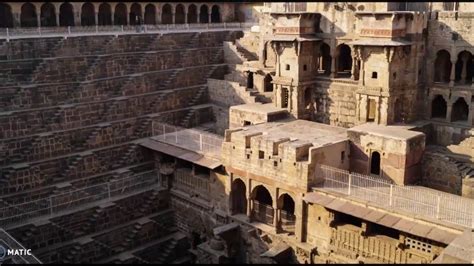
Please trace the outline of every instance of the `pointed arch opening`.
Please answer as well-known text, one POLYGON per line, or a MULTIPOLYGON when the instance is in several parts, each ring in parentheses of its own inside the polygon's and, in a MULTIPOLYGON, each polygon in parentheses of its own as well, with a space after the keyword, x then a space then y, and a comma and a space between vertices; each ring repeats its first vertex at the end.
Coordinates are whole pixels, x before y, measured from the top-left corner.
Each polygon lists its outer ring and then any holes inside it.
POLYGON ((266 224, 273 225, 273 218, 274 214, 273 205, 273 200, 268 190, 264 186, 260 185, 253 189, 252 194, 252 201, 253 205, 252 214, 256 220, 266 224))
POLYGON ((172 18, 172 8, 170 4, 165 4, 162 9, 162 19, 161 17, 162 24, 171 24, 173 23, 172 18))
POLYGON ((117 25, 127 25, 127 9, 125 4, 121 3, 120 3, 116 5, 114 15, 114 24, 117 25))
POLYGON ((41 16, 40 18, 42 27, 48 27, 57 26, 56 20, 56 16, 55 9, 54 5, 50 3, 46 3, 41 6, 41 16))
POLYGON ((232 213, 235 214, 246 214, 247 210, 246 188, 246 187, 243 181, 239 179, 233 180, 231 194, 232 213))
POLYGON ((101 5, 100 3, 98 14, 98 25, 112 25, 112 19, 111 6, 107 3, 102 3, 101 5))
POLYGON ((202 23, 209 23, 209 10, 207 5, 203 5, 200 7, 199 22, 202 23))
POLYGON ((176 7, 175 12, 175 24, 184 24, 185 22, 185 9, 183 5, 182 4, 178 4, 176 7))
POLYGON ((441 95, 436 95, 433 100, 432 102, 431 111, 431 118, 441 118, 446 119, 447 111, 447 103, 443 96, 441 95))
POLYGON ((13 19, 12 10, 10 5, 4 3, 0 3, 0 28, 12 28, 13 26, 13 19))
POLYGON ((337 55, 338 55, 336 60, 337 64, 337 77, 344 78, 350 78, 351 76, 352 66, 353 62, 351 54, 351 49, 348 45, 344 44, 342 44, 337 47, 337 55))
POLYGON ((445 50, 441 50, 437 52, 437 53, 434 66, 434 82, 449 83, 450 79, 451 68, 452 66, 450 53, 445 50))
POLYGON ((472 61, 473 57, 471 53, 467 51, 463 51, 458 54, 458 56, 457 61, 455 67, 455 82, 459 84, 470 84, 472 83, 473 73, 473 65, 472 61))
POLYGON ((131 6, 129 16, 129 21, 130 25, 139 25, 143 24, 142 10, 141 5, 137 3, 133 3, 131 6))
POLYGON ((36 8, 33 4, 29 3, 24 3, 21 8, 20 23, 21 27, 37 27, 38 25, 36 8))
POLYGON ((69 26, 73 26, 75 25, 74 18, 74 13, 73 6, 69 3, 66 2, 66 3, 61 4, 60 9, 60 14, 59 18, 60 22, 60 26, 65 26, 65 27, 69 26))
POLYGON ((379 176, 380 174, 380 166, 381 160, 380 153, 376 151, 373 151, 371 157, 370 172, 372 175, 376 175, 379 176))
POLYGON ((330 47, 327 43, 322 43, 320 49, 319 65, 318 70, 319 74, 327 76, 329 76, 331 72, 331 65, 332 59, 330 51, 330 47))
POLYGON ((144 21, 145 19, 145 24, 152 25, 156 24, 156 9, 155 5, 151 4, 147 4, 145 8, 145 16, 144 21))
POLYGON ((94 26, 95 24, 95 10, 93 4, 89 2, 90 3, 85 3, 82 5, 81 12, 81 25, 84 26, 94 26))
POLYGON ((451 122, 463 121, 463 122, 468 120, 469 111, 469 107, 463 97, 459 97, 454 103, 452 107, 451 116, 451 122))
POLYGON ((221 22, 221 18, 220 7, 217 5, 213 5, 211 9, 211 23, 219 23, 221 22))
POLYGON ((278 220, 279 225, 283 231, 290 233, 294 233, 295 229, 296 216, 295 215, 295 202, 291 196, 289 194, 285 193, 279 197, 277 207, 278 205, 279 215, 279 222, 278 220))
POLYGON ((273 90, 273 86, 272 82, 273 80, 271 75, 270 74, 266 74, 268 75, 265 75, 264 80, 264 92, 272 92, 273 90))
POLYGON ((197 9, 196 5, 192 4, 188 7, 188 15, 187 13, 188 19, 188 23, 197 23, 198 21, 197 13, 197 9))

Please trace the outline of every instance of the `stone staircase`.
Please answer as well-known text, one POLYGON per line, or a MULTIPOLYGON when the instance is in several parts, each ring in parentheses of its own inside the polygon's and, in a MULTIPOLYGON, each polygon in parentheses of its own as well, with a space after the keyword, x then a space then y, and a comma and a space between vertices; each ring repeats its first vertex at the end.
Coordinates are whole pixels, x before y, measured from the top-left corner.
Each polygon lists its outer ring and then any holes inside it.
MULTIPOLYGON (((61 174, 59 178, 52 180, 55 180, 55 182, 59 181, 63 181, 63 180, 71 175, 76 169, 79 163, 83 160, 83 155, 81 154, 77 154, 79 155, 74 155, 70 158, 68 158, 68 163, 66 167, 61 171, 61 174)), ((86 154, 90 154, 92 153, 88 153, 86 154)))
POLYGON ((168 261, 172 253, 176 247, 178 243, 178 241, 174 238, 165 244, 164 248, 160 249, 158 257, 155 262, 155 263, 160 264, 164 264, 170 262, 168 261))
POLYGON ((151 130, 152 118, 148 117, 146 117, 146 118, 139 122, 139 126, 135 129, 133 134, 132 137, 133 139, 137 139, 142 138, 147 136, 151 136, 151 130), (149 134, 144 134, 144 132, 146 132, 149 134))
POLYGON ((129 143, 128 148, 127 148, 125 153, 123 153, 117 161, 113 165, 114 168, 122 166, 126 163, 130 161, 131 159, 132 154, 136 153, 136 149, 140 146, 138 144, 134 143, 129 143))
POLYGON ((236 40, 235 45, 237 50, 240 54, 242 57, 246 59, 246 61, 254 61, 258 60, 258 57, 251 52, 246 49, 241 45, 240 44, 238 40, 236 40))

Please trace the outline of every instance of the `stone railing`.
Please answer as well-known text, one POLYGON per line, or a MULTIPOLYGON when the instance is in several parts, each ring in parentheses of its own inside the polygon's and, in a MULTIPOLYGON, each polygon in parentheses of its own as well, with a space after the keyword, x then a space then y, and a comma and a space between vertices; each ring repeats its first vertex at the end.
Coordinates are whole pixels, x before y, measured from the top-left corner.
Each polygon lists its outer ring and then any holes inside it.
POLYGON ((138 34, 149 34, 153 33, 160 34, 183 32, 195 32, 218 31, 247 30, 257 24, 253 22, 240 23, 238 22, 233 22, 225 23, 203 23, 181 24, 142 25, 132 26, 85 26, 63 27, 46 27, 24 28, 0 28, 0 39, 32 38, 33 37, 68 37, 94 35, 115 35, 138 34))
POLYGON ((89 203, 118 196, 125 195, 145 189, 149 189, 158 186, 158 178, 155 171, 149 171, 130 177, 111 181, 71 191, 24 203, 12 205, 6 207, 0 208, 0 227, 4 227, 13 223, 20 223, 32 218, 45 215, 53 215, 63 211, 67 211, 79 206, 89 203))
POLYGON ((347 196, 347 197, 366 201, 380 207, 406 212, 429 220, 437 220, 450 223, 468 228, 474 228, 474 200, 443 192, 434 192, 423 187, 419 186, 404 186, 396 185, 379 177, 374 177, 351 172, 319 164, 316 168, 318 178, 323 181, 316 187, 324 191, 333 191, 347 196))

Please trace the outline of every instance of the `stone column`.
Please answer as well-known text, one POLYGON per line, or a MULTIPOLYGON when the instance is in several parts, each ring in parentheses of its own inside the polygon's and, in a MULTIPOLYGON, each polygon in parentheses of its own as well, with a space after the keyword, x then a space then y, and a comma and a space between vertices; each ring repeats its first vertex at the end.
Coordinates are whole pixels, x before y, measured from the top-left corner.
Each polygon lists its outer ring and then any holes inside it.
POLYGON ((295 200, 299 203, 295 204, 295 215, 296 219, 295 224, 295 235, 297 239, 300 243, 303 241, 303 227, 304 213, 305 203, 302 199, 302 197, 299 197, 295 200))
POLYGON ((13 27, 20 27, 21 25, 21 18, 20 13, 14 13, 12 14, 13 16, 13 27))
POLYGON ((58 26, 59 28, 60 24, 60 19, 59 14, 60 16, 59 10, 56 11, 59 11, 55 13, 56 17, 56 26, 58 26))
POLYGON ((201 23, 200 20, 200 9, 201 8, 197 7, 197 23, 201 23))
POLYGON ((467 59, 469 58, 466 58, 466 54, 464 54, 464 55, 461 59, 462 64, 461 71, 461 84, 466 84, 467 82, 466 83, 467 67, 467 59))
POLYGON ((209 12, 208 15, 208 23, 211 23, 211 12, 209 12))
POLYGON ((41 19, 40 12, 37 12, 37 17, 36 15, 37 22, 37 26, 39 27, 43 26, 41 24, 41 19))
POLYGON ((99 25, 99 22, 98 15, 100 13, 96 12, 95 12, 95 21, 94 25, 99 25))
POLYGON ((172 24, 176 24, 175 18, 176 20, 175 13, 176 12, 172 12, 172 21, 171 19, 172 23, 172 24))
POLYGON ((330 76, 331 78, 335 78, 336 76, 336 57, 333 53, 333 55, 331 55, 331 71, 330 76))
POLYGON ((187 24, 188 22, 188 14, 186 11, 184 14, 184 19, 185 19, 184 23, 187 24))
POLYGON ((161 12, 160 14, 159 9, 157 9, 157 12, 155 18, 155 23, 156 25, 161 24, 161 12))
POLYGON ((351 75, 351 79, 354 80, 355 80, 356 74, 355 76, 356 69, 357 59, 356 57, 352 57, 352 62, 351 75))
POLYGON ((114 15, 115 17, 114 13, 114 9, 112 9, 111 12, 111 24, 114 25, 114 15))
POLYGON ((451 69, 450 78, 449 86, 452 87, 454 86, 455 74, 455 69, 456 61, 451 61, 452 65, 451 69))
POLYGON ((447 122, 451 122, 451 117, 453 102, 450 100, 448 100, 447 103, 447 109, 446 118, 445 118, 447 122))
POLYGON ((246 183, 246 186, 247 206, 246 214, 248 218, 249 222, 253 221, 252 220, 251 214, 253 209, 253 202, 251 198, 251 182, 249 178, 246 183))
POLYGON ((290 112, 290 114, 293 110, 293 87, 289 87, 288 90, 289 90, 288 101, 288 108, 290 112))
POLYGON ((473 122, 474 114, 474 104, 472 103, 471 103, 469 108, 468 119, 468 124, 472 126, 474 121, 473 122))
POLYGON ((275 199, 274 198, 272 206, 273 210, 273 225, 276 233, 278 233, 278 215, 277 200, 275 199))

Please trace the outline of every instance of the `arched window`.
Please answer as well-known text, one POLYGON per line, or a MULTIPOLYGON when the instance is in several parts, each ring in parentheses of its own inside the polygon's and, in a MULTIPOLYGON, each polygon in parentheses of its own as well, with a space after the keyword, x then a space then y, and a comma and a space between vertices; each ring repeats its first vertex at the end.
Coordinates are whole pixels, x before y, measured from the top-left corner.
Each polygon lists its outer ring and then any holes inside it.
POLYGON ((145 24, 152 25, 156 24, 156 9, 155 5, 151 4, 147 4, 145 8, 145 24))
POLYGON ((435 82, 439 82, 448 83, 450 80, 451 67, 452 67, 451 59, 450 53, 445 50, 441 50, 437 52, 437 53, 434 66, 434 80, 435 82))
POLYGON ((473 73, 472 54, 467 51, 463 51, 458 54, 458 58, 455 67, 455 81, 460 83, 463 84, 470 84, 472 81, 473 73))
POLYGON ((188 19, 188 23, 196 23, 198 22, 197 13, 197 9, 196 5, 192 4, 188 7, 188 15, 187 13, 188 19))
POLYGON ((351 78, 352 62, 351 49, 348 45, 342 44, 337 47, 338 55, 337 60, 336 58, 337 63, 337 67, 338 77, 346 77, 351 78))
POLYGON ((178 4, 176 7, 175 12, 175 24, 184 24, 185 22, 185 10, 183 5, 182 4, 178 4))
POLYGON ((296 219, 296 217, 294 213, 295 211, 295 203, 292 197, 289 195, 285 193, 285 194, 281 195, 279 199, 278 200, 278 209, 280 210, 279 223, 281 227, 282 230, 291 233, 293 233, 295 228, 294 227, 296 219))
POLYGON ((171 5, 167 4, 165 4, 162 9, 162 24, 171 24, 173 23, 172 18, 172 10, 171 5))
POLYGON ((202 23, 209 23, 209 13, 207 5, 202 5, 200 8, 199 22, 202 23))
POLYGON ((447 103, 444 98, 440 95, 436 95, 432 102, 431 115, 432 118, 441 118, 446 119, 447 109, 447 103))
POLYGON ((66 2, 66 3, 61 4, 60 9, 60 13, 59 18, 60 22, 60 26, 74 26, 74 17, 73 6, 69 3, 66 2))
POLYGON ((233 180, 231 194, 232 206, 232 210, 233 214, 241 213, 242 214, 246 214, 247 209, 246 188, 246 187, 243 181, 239 179, 233 180))
POLYGON ((37 17, 36 8, 33 4, 29 3, 25 3, 24 5, 23 3, 21 10, 20 21, 21 27, 36 27, 38 26, 37 21, 37 17))
POLYGON ((13 26, 13 20, 12 11, 10 5, 2 3, 0 3, 0 28, 12 28, 13 26))
POLYGON ((273 90, 272 78, 270 74, 267 74, 264 79, 264 92, 272 92, 273 90))
POLYGON ((453 105, 451 115, 451 120, 452 122, 461 121, 467 121, 468 119, 469 111, 469 107, 463 97, 459 97, 453 105))
POLYGON ((374 175, 380 175, 380 166, 381 160, 380 153, 375 151, 374 153, 373 151, 371 158, 370 173, 374 175))
POLYGON ((319 62, 320 66, 318 67, 319 71, 319 73, 324 75, 329 76, 331 72, 331 62, 332 60, 330 52, 330 47, 328 44, 324 43, 323 42, 320 48, 320 55, 319 62))
POLYGON ((273 224, 273 220, 274 212, 272 205, 273 205, 273 201, 271 195, 267 189, 264 186, 260 185, 253 189, 252 193, 253 205, 252 214, 255 219, 261 222, 271 225, 273 224))
POLYGON ((81 12, 81 25, 84 26, 91 26, 95 25, 95 13, 93 4, 89 2, 90 3, 85 3, 82 5, 81 12))
POLYGON ((107 3, 103 3, 99 5, 98 20, 98 25, 112 25, 111 8, 111 6, 107 3))
POLYGON ((129 19, 130 25, 139 25, 143 24, 143 20, 142 13, 141 5, 137 3, 133 3, 130 10, 129 19))
POLYGON ((55 9, 54 5, 50 3, 46 3, 41 6, 41 26, 47 27, 52 26, 57 26, 56 22, 56 18, 55 9))
POLYGON ((220 9, 218 5, 213 5, 211 11, 211 22, 214 23, 219 23, 221 22, 221 18, 220 9))
POLYGON ((121 3, 120 3, 116 5, 114 15, 114 24, 117 25, 127 25, 127 9, 125 4, 121 3))

